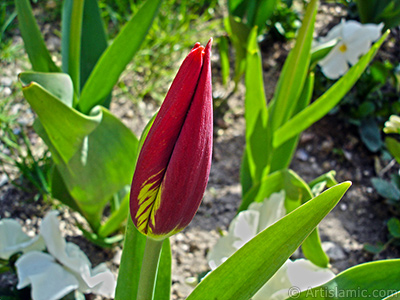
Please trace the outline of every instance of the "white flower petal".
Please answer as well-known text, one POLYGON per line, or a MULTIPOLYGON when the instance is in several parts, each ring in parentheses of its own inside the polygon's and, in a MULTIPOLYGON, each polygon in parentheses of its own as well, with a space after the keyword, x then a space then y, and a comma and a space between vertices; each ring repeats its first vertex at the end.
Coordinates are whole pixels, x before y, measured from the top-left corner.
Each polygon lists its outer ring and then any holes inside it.
POLYGON ((257 232, 259 220, 259 211, 246 210, 248 211, 243 211, 239 213, 231 223, 229 230, 229 234, 234 235, 235 239, 233 246, 238 249, 240 248, 255 236, 259 232, 257 232))
POLYGON ((212 270, 216 269, 219 266, 229 258, 229 257, 238 249, 233 246, 235 238, 231 235, 227 234, 228 235, 223 236, 218 240, 216 244, 209 252, 207 256, 207 258, 209 265, 212 270))
POLYGON ((344 26, 345 21, 342 18, 342 21, 331 29, 325 37, 320 37, 319 39, 321 43, 325 43, 334 39, 341 38, 342 36, 342 30, 344 26))
POLYGON ((345 53, 344 54, 346 58, 346 59, 351 65, 355 65, 358 61, 360 57, 361 56, 367 53, 371 47, 371 41, 367 39, 357 39, 346 45, 347 49, 345 53))
POLYGON ((23 255, 16 261, 16 265, 19 281, 17 287, 19 289, 23 288, 30 284, 31 286, 31 296, 33 300, 57 300, 61 298, 77 288, 78 286, 78 282, 74 276, 59 265, 51 255, 41 252, 33 251, 23 255))
POLYGON ((82 278, 85 282, 88 288, 86 291, 81 291, 87 293, 89 292, 104 296, 106 297, 113 298, 115 290, 116 284, 115 278, 111 271, 107 267, 105 263, 99 265, 95 268, 90 271, 89 268, 83 275, 82 273, 82 278))
POLYGON ((345 43, 349 43, 348 42, 358 38, 360 38, 360 36, 358 36, 362 33, 363 29, 363 25, 362 24, 358 22, 353 20, 350 20, 345 22, 342 28, 342 33, 341 37, 345 43))
POLYGON ((348 64, 345 55, 338 49, 343 45, 340 41, 330 52, 324 59, 320 60, 318 64, 319 64, 324 75, 328 78, 332 79, 336 79, 347 72, 348 68, 348 64))
POLYGON ((63 237, 59 228, 60 225, 57 217, 58 213, 57 211, 50 211, 45 217, 42 221, 40 228, 40 233, 45 241, 47 248, 48 252, 53 255, 56 259, 72 271, 76 272, 77 274, 81 274, 85 270, 86 266, 91 267, 90 261, 80 248, 76 245, 72 243, 67 243, 63 237))
POLYGON ((269 198, 265 200, 259 210, 260 214, 260 218, 258 226, 258 232, 260 232, 274 223, 280 219, 286 214, 286 210, 284 205, 285 201, 285 192, 282 190, 281 192, 272 194, 269 198))
MULTIPOLYGON (((291 283, 287 275, 287 263, 285 263, 273 276, 252 298, 252 300, 267 300, 272 299, 272 296, 282 290, 283 290, 287 289, 291 287, 291 283)), ((285 297, 282 299, 286 299, 288 294, 286 293, 285 297)))
POLYGON ((25 253, 26 252, 36 250, 44 250, 45 248, 44 241, 38 236, 31 239, 27 234, 23 232, 21 225, 15 220, 11 219, 4 219, 0 221, 0 258, 7 260, 13 254, 21 251, 25 253))
MULTIPOLYGON (((208 258, 209 264, 211 269, 215 269, 257 234, 257 230, 259 218, 259 212, 254 210, 246 210, 239 213, 232 221, 229 227, 228 234, 222 237, 217 241, 216 245, 212 248, 208 254, 208 258)), ((260 206, 261 206, 261 203, 255 203, 260 206)))
POLYGON ((298 259, 298 260, 291 262, 287 264, 287 273, 290 281, 292 285, 300 289, 301 291, 321 285, 327 282, 335 277, 335 275, 330 269, 326 268, 322 268, 315 265, 309 261, 305 259, 298 259))

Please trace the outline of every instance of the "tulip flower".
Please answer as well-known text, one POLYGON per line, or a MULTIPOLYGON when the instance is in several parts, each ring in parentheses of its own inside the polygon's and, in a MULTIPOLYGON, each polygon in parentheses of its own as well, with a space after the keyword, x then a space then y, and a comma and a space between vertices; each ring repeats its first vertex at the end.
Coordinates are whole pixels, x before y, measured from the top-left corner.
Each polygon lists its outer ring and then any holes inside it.
POLYGON ((212 107, 211 70, 210 61, 212 40, 210 39, 206 47, 196 44, 183 62, 151 127, 140 151, 131 187, 130 210, 133 222, 139 231, 154 240, 161 240, 185 228, 193 218, 199 206, 207 184, 211 163, 213 125, 212 107))

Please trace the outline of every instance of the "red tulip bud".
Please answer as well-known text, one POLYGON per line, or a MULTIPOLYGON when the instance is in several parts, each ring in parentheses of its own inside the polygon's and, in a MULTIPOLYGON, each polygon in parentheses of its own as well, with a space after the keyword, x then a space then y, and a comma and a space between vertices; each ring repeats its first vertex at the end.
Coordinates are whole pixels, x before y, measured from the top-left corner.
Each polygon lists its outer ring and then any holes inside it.
POLYGON ((184 228, 190 223, 198 209, 206 187, 209 175, 211 163, 213 125, 212 102, 211 71, 210 59, 212 38, 205 48, 197 43, 183 62, 157 115, 140 152, 132 182, 130 200, 130 209, 133 222, 140 232, 155 239, 162 239, 178 232, 184 228))

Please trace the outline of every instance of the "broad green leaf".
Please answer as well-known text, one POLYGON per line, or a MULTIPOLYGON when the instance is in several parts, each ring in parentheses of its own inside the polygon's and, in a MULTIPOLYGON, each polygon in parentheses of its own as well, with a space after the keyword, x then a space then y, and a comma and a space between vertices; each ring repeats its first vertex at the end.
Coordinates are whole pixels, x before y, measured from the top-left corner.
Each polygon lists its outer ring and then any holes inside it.
POLYGON ((267 128, 268 124, 268 114, 265 94, 264 90, 263 75, 261 56, 257 41, 257 27, 254 27, 250 34, 248 44, 246 63, 245 81, 246 89, 245 102, 246 138, 246 151, 250 175, 253 182, 259 182, 269 171, 267 167, 269 159, 268 154, 268 146, 270 142, 267 128))
POLYGON ((138 141, 134 134, 116 117, 103 107, 99 106, 92 111, 92 114, 101 117, 101 122, 83 141, 80 148, 68 162, 67 164, 63 163, 58 164, 57 166, 71 195, 77 202, 89 222, 96 232, 99 227, 103 209, 105 205, 111 198, 116 193, 126 185, 132 184, 131 183, 137 155, 138 141))
POLYGON ((352 183, 346 182, 333 187, 306 203, 260 233, 241 248, 221 265, 201 281, 200 283, 186 300, 198 300, 209 299, 228 300, 232 299, 239 300, 248 300, 271 278, 303 241, 314 229, 323 218, 330 212, 352 183))
MULTIPOLYGON (((79 150, 84 138, 94 130, 99 124, 101 119, 101 115, 93 116, 86 116, 80 113, 69 106, 71 99, 67 99, 72 92, 70 89, 72 85, 68 76, 64 74, 59 74, 22 73, 20 77, 23 85, 23 92, 24 96, 38 116, 41 123, 53 147, 57 150, 58 154, 66 164, 74 154, 79 150), (48 85, 52 89, 49 91, 41 86, 39 82, 48 85), (63 95, 62 101, 57 95, 63 95), (31 81, 35 79, 40 82, 31 81)), ((61 163, 57 160, 56 163, 61 163)))
POLYGON ((300 28, 295 45, 285 62, 276 88, 273 105, 271 107, 272 110, 270 115, 272 120, 271 124, 273 133, 276 130, 290 118, 295 109, 307 75, 311 56, 311 46, 313 38, 314 25, 317 11, 317 0, 312 0, 308 4, 301 28, 300 28))
POLYGON ((39 72, 59 72, 60 70, 55 64, 51 58, 51 56, 47 49, 40 31, 33 14, 31 6, 28 0, 15 0, 15 4, 18 15, 19 26, 24 43, 27 54, 32 65, 33 70, 39 72))
MULTIPOLYGON (((132 300, 136 299, 138 288, 139 278, 146 241, 146 237, 137 231, 129 215, 126 229, 123 249, 116 290, 115 300, 132 300)), ((164 240, 157 276, 155 295, 155 299, 164 299, 168 300, 170 296, 171 278, 171 253, 169 239, 164 240)))
POLYGON ((306 129, 327 114, 344 96, 353 86, 364 71, 369 63, 371 61, 386 38, 389 32, 386 32, 356 64, 339 80, 326 92, 309 106, 297 114, 284 124, 280 128, 274 132, 273 145, 276 148, 294 136, 306 129))
POLYGON ((400 290, 400 259, 394 259, 392 260, 384 260, 361 264, 343 271, 333 279, 321 286, 307 290, 288 299, 322 299, 327 300, 332 299, 353 299, 358 300, 365 299, 380 300, 396 291, 400 290))
POLYGON ((89 112, 95 105, 102 103, 111 92, 113 87, 117 82, 120 75, 130 61, 139 49, 157 13, 162 0, 148 0, 122 29, 113 42, 105 51, 100 58, 86 82, 81 92, 79 103, 80 110, 85 113, 89 112))
POLYGON ((46 90, 52 95, 57 98, 67 106, 72 107, 73 99, 73 89, 72 82, 69 76, 65 74, 61 73, 52 73, 30 72, 24 72, 19 74, 19 79, 23 86, 29 86, 33 82, 37 83, 46 90))

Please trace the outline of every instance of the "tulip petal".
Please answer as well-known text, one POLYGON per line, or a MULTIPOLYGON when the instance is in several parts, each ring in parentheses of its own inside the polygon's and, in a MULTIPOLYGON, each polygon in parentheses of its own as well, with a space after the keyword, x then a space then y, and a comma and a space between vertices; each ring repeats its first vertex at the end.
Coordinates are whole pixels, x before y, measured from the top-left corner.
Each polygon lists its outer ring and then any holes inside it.
POLYGON ((148 225, 153 207, 156 200, 165 171, 170 159, 196 89, 200 72, 203 64, 203 48, 197 43, 184 61, 174 80, 147 136, 139 155, 137 164, 133 178, 131 192, 131 215, 136 226, 142 233, 146 234, 148 229, 148 225))
POLYGON ((157 115, 140 152, 131 188, 131 215, 134 223, 139 231, 154 238, 172 234, 187 225, 193 217, 199 205, 207 183, 211 160, 212 136, 212 105, 210 60, 211 52, 211 40, 206 48, 196 43, 182 65, 157 115), (189 201, 191 205, 182 205, 189 201))
POLYGON ((149 224, 149 233, 156 236, 167 234, 173 234, 181 230, 188 225, 193 218, 201 202, 208 180, 211 163, 213 125, 211 74, 211 40, 204 50, 204 61, 196 90, 194 96, 170 159, 161 187, 159 194, 153 207, 151 221, 149 224))

